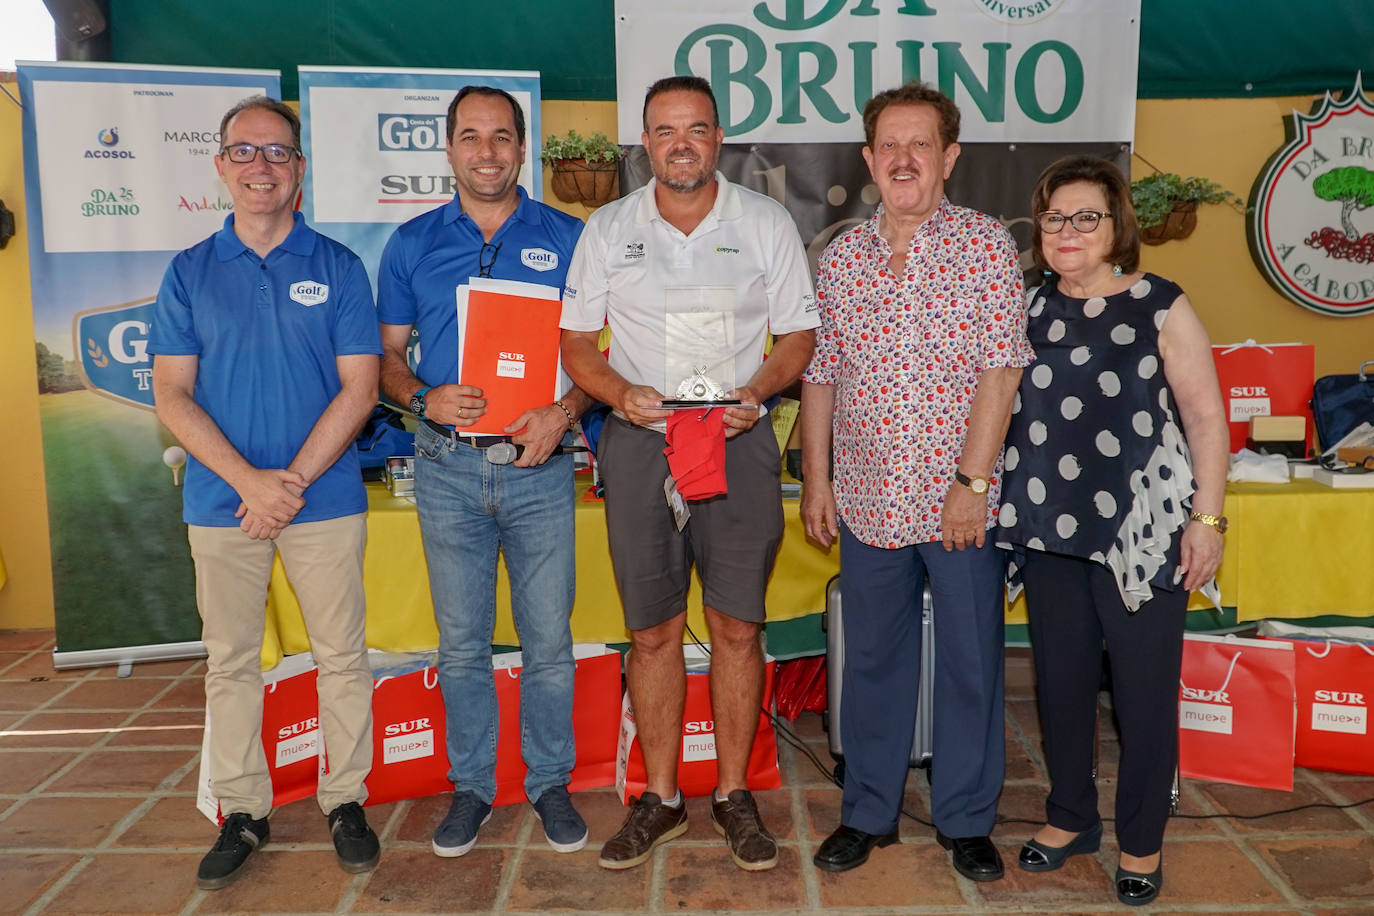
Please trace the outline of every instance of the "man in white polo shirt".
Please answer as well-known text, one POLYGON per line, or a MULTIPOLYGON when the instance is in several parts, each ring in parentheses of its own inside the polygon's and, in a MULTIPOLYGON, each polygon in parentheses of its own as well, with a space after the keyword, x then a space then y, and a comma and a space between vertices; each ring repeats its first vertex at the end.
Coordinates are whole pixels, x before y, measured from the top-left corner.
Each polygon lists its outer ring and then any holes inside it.
POLYGON ((782 533, 778 448, 768 422, 759 423, 761 404, 798 377, 811 356, 818 317, 803 247, 792 219, 776 201, 728 182, 715 168, 723 135, 710 85, 697 76, 660 79, 645 95, 643 143, 653 164, 654 181, 593 213, 576 249, 564 289, 562 357, 568 373, 580 388, 613 407, 599 443, 611 556, 633 645, 627 661, 627 678, 646 764, 647 786, 621 830, 604 845, 599 863, 610 870, 634 867, 647 859, 655 846, 686 831, 686 810, 676 782, 685 691, 682 651, 687 591, 693 564, 701 575, 712 646, 711 687, 719 770, 711 817, 741 869, 764 870, 777 864, 776 843, 761 822, 744 778, 762 697, 764 593, 782 533), (680 528, 666 498, 665 400, 686 380, 709 387, 708 378, 742 403, 723 410, 726 494, 689 503, 690 517, 680 528), (597 347, 598 334, 608 322, 613 333, 609 362, 597 347), (775 342, 766 363, 763 350, 770 332, 775 342))

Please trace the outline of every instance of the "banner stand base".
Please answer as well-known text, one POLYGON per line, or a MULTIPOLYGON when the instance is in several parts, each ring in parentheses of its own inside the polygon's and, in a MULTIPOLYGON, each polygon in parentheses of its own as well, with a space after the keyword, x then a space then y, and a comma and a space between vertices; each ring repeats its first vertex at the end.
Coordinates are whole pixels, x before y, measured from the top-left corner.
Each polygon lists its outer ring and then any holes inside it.
POLYGON ((201 658, 207 654, 202 640, 185 642, 63 652, 56 648, 52 652, 54 668, 58 670, 115 665, 119 666, 119 677, 126 677, 131 674, 133 663, 201 658))

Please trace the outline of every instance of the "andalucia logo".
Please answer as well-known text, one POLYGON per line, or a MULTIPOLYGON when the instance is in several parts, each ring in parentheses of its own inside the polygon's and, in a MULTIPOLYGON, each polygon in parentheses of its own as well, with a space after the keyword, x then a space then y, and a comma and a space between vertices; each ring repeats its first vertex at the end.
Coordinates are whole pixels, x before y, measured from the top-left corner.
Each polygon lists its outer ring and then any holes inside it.
POLYGON ((1374 192, 1374 105, 1364 96, 1358 73, 1353 87, 1339 103, 1327 93, 1307 116, 1294 111, 1287 126, 1289 141, 1269 161, 1258 180, 1249 232, 1252 255, 1266 278, 1280 292, 1302 306, 1327 315, 1352 316, 1374 312, 1374 192))

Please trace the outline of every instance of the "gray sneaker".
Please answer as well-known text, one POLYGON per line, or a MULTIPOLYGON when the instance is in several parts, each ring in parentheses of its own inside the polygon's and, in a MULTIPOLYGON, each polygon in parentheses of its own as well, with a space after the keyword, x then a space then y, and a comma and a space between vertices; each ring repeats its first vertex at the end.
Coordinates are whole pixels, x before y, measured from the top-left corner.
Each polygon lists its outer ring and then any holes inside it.
POLYGON ((581 849, 586 845, 589 833, 585 822, 573 806, 566 786, 558 785, 546 790, 533 804, 534 811, 542 823, 547 841, 554 850, 561 853, 570 853, 581 849))
POLYGON ((432 843, 433 852, 439 857, 458 857, 464 855, 475 845, 479 828, 491 818, 492 806, 482 801, 472 791, 454 791, 449 812, 435 831, 432 843))

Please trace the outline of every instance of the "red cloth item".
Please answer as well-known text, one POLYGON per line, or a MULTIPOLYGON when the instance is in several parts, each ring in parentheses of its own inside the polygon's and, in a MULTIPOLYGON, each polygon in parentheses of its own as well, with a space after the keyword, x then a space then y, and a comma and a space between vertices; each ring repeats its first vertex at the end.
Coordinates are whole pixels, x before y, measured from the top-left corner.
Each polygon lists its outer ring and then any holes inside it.
POLYGON ((722 410, 706 409, 676 411, 667 419, 666 446, 664 452, 679 493, 685 500, 699 500, 728 493, 725 472, 725 433, 722 410))

